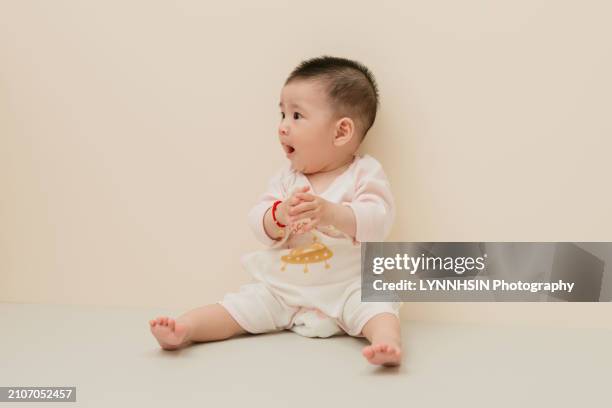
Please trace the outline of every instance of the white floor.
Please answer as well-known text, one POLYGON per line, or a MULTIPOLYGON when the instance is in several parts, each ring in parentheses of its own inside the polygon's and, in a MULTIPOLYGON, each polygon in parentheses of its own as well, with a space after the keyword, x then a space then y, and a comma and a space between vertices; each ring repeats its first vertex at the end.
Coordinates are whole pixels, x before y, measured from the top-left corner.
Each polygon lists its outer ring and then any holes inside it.
MULTIPOLYGON (((612 370, 612 329, 553 329, 456 324, 405 322, 403 327, 405 360, 400 369, 370 366, 359 353, 367 341, 346 336, 327 339, 308 339, 291 332, 244 336, 221 342, 204 343, 176 352, 162 351, 149 332, 148 320, 158 315, 176 315, 183 311, 164 310, 0 303, 1 332, 0 363, 0 386, 77 386, 77 403, 51 403, 55 407, 161 407, 186 406, 217 407, 221 406, 326 407, 338 404, 356 406, 410 406, 531 407, 610 406, 612 370)), ((41 407, 41 403, 15 403, 16 407, 41 407)), ((11 404, 0 402, 0 408, 11 404)))

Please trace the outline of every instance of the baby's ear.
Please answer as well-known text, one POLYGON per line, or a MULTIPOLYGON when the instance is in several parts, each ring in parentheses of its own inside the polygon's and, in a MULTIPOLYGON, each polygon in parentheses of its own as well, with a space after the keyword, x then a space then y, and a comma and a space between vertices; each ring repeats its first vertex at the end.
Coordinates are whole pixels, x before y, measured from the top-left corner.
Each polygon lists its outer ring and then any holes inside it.
POLYGON ((348 117, 342 117, 336 124, 335 132, 334 137, 333 144, 337 147, 343 146, 351 141, 354 136, 355 131, 355 127, 354 123, 352 119, 348 117))

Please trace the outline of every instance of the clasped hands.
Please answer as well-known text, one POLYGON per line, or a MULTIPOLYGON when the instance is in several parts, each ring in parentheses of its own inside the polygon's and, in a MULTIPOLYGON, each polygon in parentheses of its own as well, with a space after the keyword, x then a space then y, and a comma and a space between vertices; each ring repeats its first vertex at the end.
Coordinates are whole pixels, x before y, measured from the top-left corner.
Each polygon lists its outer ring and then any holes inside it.
POLYGON ((295 188, 288 198, 278 205, 276 213, 277 217, 282 224, 289 225, 293 233, 298 234, 307 232, 315 228, 320 225, 329 225, 333 224, 334 213, 333 215, 334 204, 320 197, 308 192, 309 186, 295 188))

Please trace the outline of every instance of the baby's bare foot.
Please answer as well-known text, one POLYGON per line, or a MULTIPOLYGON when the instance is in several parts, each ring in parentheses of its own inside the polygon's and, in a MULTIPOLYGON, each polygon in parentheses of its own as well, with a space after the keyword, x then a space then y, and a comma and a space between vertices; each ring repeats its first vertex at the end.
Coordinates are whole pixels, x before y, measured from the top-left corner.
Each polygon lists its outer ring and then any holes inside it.
POLYGON ((192 342, 188 340, 189 329, 187 325, 177 322, 173 319, 168 317, 157 317, 157 319, 151 320, 149 321, 151 332, 156 338, 161 347, 166 350, 174 350, 182 347, 192 342))
POLYGON ((364 348, 362 351, 363 356, 371 363, 376 365, 391 366, 399 366, 401 363, 401 347, 394 342, 390 341, 380 341, 364 348))

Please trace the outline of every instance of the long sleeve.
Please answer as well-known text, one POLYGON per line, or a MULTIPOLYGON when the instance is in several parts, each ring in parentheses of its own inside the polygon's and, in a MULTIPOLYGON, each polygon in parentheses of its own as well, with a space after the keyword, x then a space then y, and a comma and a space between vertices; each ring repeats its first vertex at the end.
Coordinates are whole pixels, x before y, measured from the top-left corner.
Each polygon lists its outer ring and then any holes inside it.
POLYGON ((355 241, 360 242, 383 242, 389 234, 395 219, 395 206, 389 182, 380 163, 371 157, 367 160, 362 160, 365 164, 357 169, 356 178, 355 194, 352 201, 341 203, 352 208, 354 212, 356 220, 356 232, 355 241))
POLYGON ((257 202, 248 213, 248 222, 257 239, 265 245, 271 248, 279 246, 287 240, 287 235, 283 238, 279 240, 274 240, 269 237, 264 228, 264 216, 266 212, 273 204, 277 200, 283 200, 287 195, 286 187, 282 183, 287 170, 286 165, 276 173, 268 182, 267 189, 260 197, 257 202))

